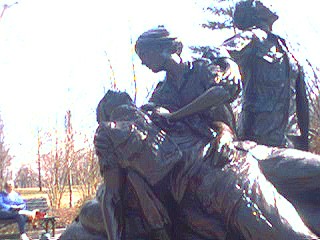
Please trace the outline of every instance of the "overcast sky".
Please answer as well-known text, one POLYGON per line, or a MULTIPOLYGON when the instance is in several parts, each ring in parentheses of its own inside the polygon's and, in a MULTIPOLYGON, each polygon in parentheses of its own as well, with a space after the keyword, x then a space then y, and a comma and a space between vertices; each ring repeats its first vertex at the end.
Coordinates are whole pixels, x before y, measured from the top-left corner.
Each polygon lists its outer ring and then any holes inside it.
MULTIPOLYGON (((132 51, 131 39, 135 41, 142 32, 160 24, 167 26, 171 32, 180 37, 185 46, 202 44, 215 46, 221 43, 225 36, 200 28, 200 24, 205 21, 199 4, 194 4, 193 0, 132 1, 78 0, 22 0, 6 10, 0 22, 0 113, 4 122, 5 141, 11 149, 11 154, 16 156, 15 163, 34 160, 36 155, 36 135, 38 129, 44 130, 63 127, 64 115, 69 108, 72 113, 72 119, 75 129, 86 131, 89 135, 93 133, 96 126, 95 119, 95 107, 104 93, 111 85, 112 76, 109 63, 112 65, 118 87, 122 90, 130 90, 132 82, 132 58, 135 63, 140 96, 138 104, 142 103, 146 94, 146 88, 150 88, 163 74, 153 74, 140 64, 139 60, 132 51)), ((281 0, 269 0, 281 18, 275 25, 275 31, 281 35, 288 36, 301 44, 302 54, 307 54, 319 67, 318 48, 320 20, 319 15, 311 4, 318 4, 318 0, 303 0, 304 5, 298 5, 303 1, 281 0)), ((4 3, 10 4, 16 1, 0 0, 0 13, 4 3)))

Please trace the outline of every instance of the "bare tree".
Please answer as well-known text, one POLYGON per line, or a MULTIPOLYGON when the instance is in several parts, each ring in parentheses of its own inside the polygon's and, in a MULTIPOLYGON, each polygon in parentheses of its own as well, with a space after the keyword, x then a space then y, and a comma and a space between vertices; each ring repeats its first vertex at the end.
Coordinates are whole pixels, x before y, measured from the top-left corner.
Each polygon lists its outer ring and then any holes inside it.
POLYGON ((107 58, 108 64, 111 74, 110 79, 111 77, 111 89, 116 90, 118 89, 117 84, 116 78, 115 77, 115 73, 113 67, 113 66, 109 57, 107 53, 107 51, 105 51, 105 54, 107 58))
POLYGON ((67 164, 67 177, 69 192, 69 207, 72 207, 72 199, 73 195, 72 188, 72 165, 74 158, 74 138, 73 140, 74 135, 71 122, 71 112, 69 109, 66 114, 65 125, 66 136, 65 143, 65 161, 67 164))
POLYGON ((3 133, 4 125, 2 120, 0 116, 0 182, 2 187, 3 180, 4 181, 11 177, 11 173, 9 169, 9 168, 11 164, 12 156, 10 156, 9 152, 9 148, 5 145, 4 136, 4 131, 3 133))
POLYGON ((38 177, 39 191, 42 192, 42 186, 41 169, 41 161, 40 150, 42 143, 40 136, 40 130, 38 130, 37 135, 38 133, 37 140, 38 140, 37 145, 37 157, 38 173, 38 177))
POLYGON ((51 133, 45 133, 46 141, 42 143, 42 150, 48 150, 44 153, 40 153, 40 156, 42 165, 41 169, 42 183, 46 187, 51 207, 60 208, 63 195, 66 189, 68 176, 68 165, 66 161, 65 136, 65 134, 60 134, 56 129, 51 133))
POLYGON ((74 182, 76 185, 78 190, 81 195, 82 199, 85 200, 93 198, 96 192, 98 186, 102 181, 97 157, 95 154, 92 144, 88 144, 88 139, 86 139, 85 144, 87 147, 82 149, 79 153, 78 159, 75 163, 73 167, 73 172, 78 173, 74 175, 74 182))
POLYGON ((25 165, 25 164, 21 166, 16 175, 15 180, 15 184, 21 188, 34 187, 37 185, 37 177, 38 179, 37 173, 33 170, 32 169, 30 165, 25 165))
POLYGON ((76 188, 80 190, 83 198, 87 198, 90 194, 91 197, 99 182, 100 175, 97 160, 94 154, 93 148, 88 139, 83 137, 73 129, 71 121, 71 111, 67 111, 65 120, 65 130, 60 133, 55 129, 53 134, 45 133, 42 132, 40 137, 42 145, 40 149, 41 169, 42 182, 47 189, 51 206, 55 208, 60 208, 62 203, 62 197, 67 193, 69 197, 69 207, 73 207, 73 189, 76 188), (80 142, 76 149, 76 139, 80 142), (43 139, 47 139, 44 142, 43 139), (45 153, 41 151, 46 151, 45 153))
POLYGON ((56 130, 52 140, 52 147, 50 152, 42 155, 42 159, 43 165, 42 170, 43 176, 43 181, 46 185, 49 199, 51 206, 55 208, 60 208, 61 204, 61 200, 66 187, 65 181, 65 177, 67 173, 65 165, 64 167, 65 158, 64 149, 63 147, 64 141, 59 138, 57 130, 56 130))

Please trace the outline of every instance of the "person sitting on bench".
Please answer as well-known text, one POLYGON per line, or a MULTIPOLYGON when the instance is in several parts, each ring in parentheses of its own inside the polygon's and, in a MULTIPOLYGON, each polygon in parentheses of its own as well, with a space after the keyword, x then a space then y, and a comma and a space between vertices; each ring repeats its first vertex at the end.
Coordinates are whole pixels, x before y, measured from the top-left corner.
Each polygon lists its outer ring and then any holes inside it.
POLYGON ((4 183, 4 186, 3 191, 0 192, 0 219, 11 220, 15 220, 18 224, 18 226, 20 234, 20 239, 23 240, 29 240, 29 238, 26 233, 25 228, 25 226, 28 220, 34 218, 35 211, 28 211, 26 207, 26 203, 25 201, 20 194, 15 191, 14 190, 14 182, 11 180, 9 180, 4 183))

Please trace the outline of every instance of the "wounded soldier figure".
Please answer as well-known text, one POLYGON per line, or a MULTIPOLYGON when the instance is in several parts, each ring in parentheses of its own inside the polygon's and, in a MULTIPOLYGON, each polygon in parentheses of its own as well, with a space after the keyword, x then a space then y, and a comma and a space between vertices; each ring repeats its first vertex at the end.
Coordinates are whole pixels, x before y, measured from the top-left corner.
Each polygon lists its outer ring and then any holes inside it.
MULTIPOLYGON (((97 131, 95 142, 98 155, 102 161, 116 162, 122 167, 133 171, 144 179, 161 201, 161 195, 171 194, 176 203, 175 214, 171 218, 172 228, 168 235, 178 234, 171 239, 317 239, 316 235, 306 226, 307 222, 315 233, 319 230, 317 225, 312 225, 312 219, 303 220, 293 205, 278 192, 283 192, 294 201, 294 196, 298 194, 299 189, 293 189, 287 190, 281 180, 284 174, 280 172, 281 176, 270 176, 282 189, 278 191, 272 183, 267 180, 259 163, 266 161, 265 172, 271 174, 270 161, 281 162, 288 161, 287 166, 292 165, 302 154, 306 157, 300 160, 301 164, 304 162, 316 165, 320 163, 320 156, 292 149, 280 149, 256 145, 254 142, 239 142, 235 141, 232 131, 228 126, 220 122, 214 124, 215 137, 203 148, 202 157, 185 169, 185 159, 189 156, 183 156, 176 162, 174 167, 170 167, 170 159, 165 159, 166 153, 163 149, 173 143, 172 139, 150 121, 150 119, 139 110, 133 107, 122 106, 114 111, 110 121, 101 123, 97 131), (254 152, 258 147, 265 148, 266 158, 258 160, 254 152), (152 175, 158 171, 164 173, 163 179, 152 181, 152 175), (163 171, 169 167, 170 171, 163 171), (164 151, 162 154, 156 151, 164 151), (165 188, 160 186, 165 184, 165 188)), ((314 190, 316 188, 306 186, 299 192, 314 190)), ((305 179, 309 177, 307 173, 294 172, 295 176, 306 174, 305 179)), ((299 198, 295 203, 303 210, 303 206, 299 206, 299 198)), ((166 207, 167 202, 160 202, 166 207)), ((171 150, 176 149, 177 145, 173 146, 171 150)), ((288 183, 290 187, 295 183, 288 183)), ((293 165, 295 171, 297 166, 293 165)))

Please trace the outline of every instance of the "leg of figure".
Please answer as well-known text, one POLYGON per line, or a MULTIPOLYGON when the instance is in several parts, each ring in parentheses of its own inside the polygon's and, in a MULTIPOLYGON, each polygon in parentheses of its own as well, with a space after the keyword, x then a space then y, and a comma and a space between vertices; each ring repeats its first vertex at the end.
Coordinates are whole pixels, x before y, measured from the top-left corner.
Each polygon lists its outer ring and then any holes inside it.
POLYGON ((238 123, 237 124, 237 130, 239 134, 239 139, 244 140, 252 140, 253 132, 252 133, 253 128, 252 128, 254 120, 254 114, 249 111, 247 111, 243 110, 240 114, 240 119, 238 123))
POLYGON ((17 222, 20 234, 26 233, 25 232, 25 226, 28 220, 28 217, 24 215, 19 214, 18 212, 6 211, 0 211, 0 219, 5 219, 7 220, 12 219, 16 221, 17 222))
POLYGON ((224 240, 226 239, 231 240, 235 239, 227 236, 227 229, 224 220, 220 214, 212 215, 207 214, 199 200, 187 192, 185 196, 179 204, 177 214, 177 220, 174 226, 174 231, 179 238, 179 240, 203 240, 207 239, 224 240))
POLYGON ((120 169, 113 169, 109 170, 104 170, 103 174, 104 178, 105 187, 102 199, 101 205, 103 218, 105 227, 107 234, 108 240, 121 240, 123 236, 124 224, 123 216, 122 211, 121 194, 122 186, 124 186, 124 178, 123 174, 120 169))
POLYGON ((159 200, 150 187, 140 175, 133 171, 129 170, 127 176, 127 184, 132 187, 132 191, 133 191, 138 201, 139 207, 141 213, 141 217, 145 220, 150 229, 150 238, 155 239, 159 239, 163 240, 170 239, 169 235, 167 232, 168 227, 170 228, 171 223, 170 218, 167 211, 163 205, 159 200))
POLYGON ((296 207, 306 223, 312 230, 318 234, 320 234, 320 217, 319 219, 320 208, 319 204, 320 200, 320 187, 319 183, 320 175, 320 156, 318 155, 307 152, 294 149, 282 149, 274 148, 268 158, 259 161, 259 166, 266 177, 277 189, 285 197, 296 207))
POLYGON ((125 239, 133 237, 141 239, 147 236, 147 239, 162 239, 160 240, 170 239, 169 235, 167 232, 167 227, 170 226, 170 219, 166 210, 162 204, 157 198, 147 183, 136 173, 129 170, 124 173, 119 169, 104 171, 105 181, 105 189, 102 199, 102 210, 105 227, 108 236, 108 240, 115 239, 125 239), (132 229, 132 226, 128 226, 132 221, 136 223, 130 225, 136 225, 136 229, 132 229), (129 214, 130 205, 135 205, 133 207, 134 211, 129 214), (137 223, 138 222, 144 223, 142 225, 137 223), (124 191, 128 194, 125 196, 124 191))
POLYGON ((317 236, 312 233, 304 223, 296 210, 289 201, 279 194, 272 184, 266 180, 260 170, 256 159, 250 158, 243 156, 243 158, 237 158, 237 160, 221 168, 210 168, 210 166, 203 165, 197 175, 190 182, 187 194, 196 195, 192 196, 199 201, 205 213, 214 217, 219 215, 224 219, 227 230, 238 234, 247 240, 298 239, 317 239, 317 236))
POLYGON ((20 233, 21 234, 25 233, 25 226, 28 220, 28 217, 27 216, 18 214, 17 218, 16 218, 17 220, 20 233))
MULTIPOLYGON (((265 179, 263 175, 258 175, 253 182, 244 183, 241 189, 243 190, 243 194, 241 198, 234 207, 232 212, 230 212, 230 224, 234 226, 230 227, 239 232, 247 239, 263 240, 280 239, 318 239, 305 224, 296 210, 290 202, 277 192, 273 185, 265 179)), ((253 173, 249 178, 252 177, 253 173)))
POLYGON ((244 111, 242 114, 240 137, 241 140, 251 140, 256 142, 259 144, 263 144, 269 146, 284 147, 288 147, 288 140, 285 135, 286 131, 286 119, 285 113, 279 112, 258 112, 244 111))
POLYGON ((294 149, 273 148, 270 155, 266 158, 259 160, 259 166, 266 177, 270 181, 284 194, 289 197, 291 196, 308 197, 306 194, 312 192, 313 194, 312 199, 318 204, 320 200, 320 187, 319 183, 320 175, 320 156, 312 153, 294 149))

